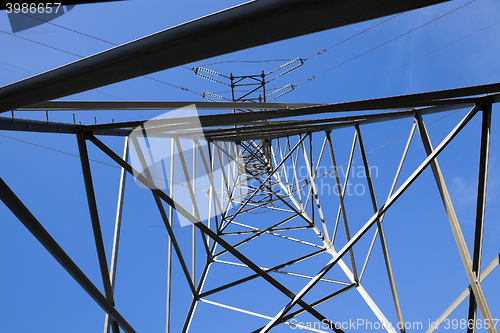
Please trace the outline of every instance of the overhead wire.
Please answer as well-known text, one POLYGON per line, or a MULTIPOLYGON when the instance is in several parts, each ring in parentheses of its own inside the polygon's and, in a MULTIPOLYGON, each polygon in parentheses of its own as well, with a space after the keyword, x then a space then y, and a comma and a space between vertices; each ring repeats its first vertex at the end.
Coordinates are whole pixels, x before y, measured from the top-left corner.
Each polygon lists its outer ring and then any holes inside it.
POLYGON ((358 88, 393 72, 410 64, 422 59, 452 45, 485 30, 494 26, 500 23, 500 20, 495 22, 474 32, 467 35, 450 43, 435 50, 408 62, 391 70, 373 78, 367 81, 345 91, 332 97, 332 99, 358 88))
MULTIPOLYGON (((395 18, 401 15, 403 13, 399 13, 387 19, 377 23, 364 30, 361 31, 335 44, 331 46, 321 50, 305 58, 297 58, 293 61, 301 60, 301 64, 295 67, 287 72, 286 71, 273 78, 266 82, 267 83, 271 82, 280 77, 286 74, 292 70, 297 68, 303 65, 305 61, 306 61, 316 56, 323 54, 329 50, 338 46, 348 41, 369 31, 395 18)), ((272 73, 287 65, 286 64, 266 74, 267 75, 272 73)))
MULTIPOLYGON (((85 33, 56 24, 52 22, 48 21, 29 15, 25 13, 21 13, 26 16, 43 22, 62 29, 102 42, 115 46, 119 46, 120 45, 85 33)), ((84 58, 84 56, 55 47, 12 33, 5 31, 0 29, 0 32, 34 43, 43 46, 68 54, 81 58, 84 58)), ((154 81, 176 88, 189 92, 194 93, 198 95, 203 97, 203 93, 200 93, 185 87, 180 86, 158 79, 152 77, 144 74, 144 78, 154 81)), ((190 68, 186 66, 181 66, 185 68, 190 69, 190 68)))
MULTIPOLYGON (((8 66, 25 71, 35 74, 37 74, 39 73, 28 69, 17 66, 1 61, 0 62, 2 64, 8 66)), ((100 94, 112 97, 118 99, 122 100, 126 100, 124 98, 97 90, 95 90, 95 92, 100 94)))
POLYGON ((1 64, 12 67, 18 69, 29 72, 35 74, 37 74, 37 72, 30 70, 14 65, 1 61, 0 62, 1 64))
MULTIPOLYGON (((120 45, 98 37, 85 33, 76 30, 60 25, 54 23, 50 21, 43 20, 39 18, 29 15, 25 13, 20 13, 26 16, 65 30, 96 40, 102 42, 115 46, 119 46, 120 45)), ((234 60, 222 61, 201 65, 196 67, 209 66, 218 64, 229 63, 252 63, 275 62, 288 61, 292 59, 273 59, 269 60, 234 60)), ((183 65, 179 66, 193 71, 194 67, 190 67, 183 65)), ((150 78, 156 81, 170 85, 169 83, 156 79, 150 78)), ((172 86, 185 90, 183 88, 173 85, 172 86)), ((58 49, 60 51, 68 53, 66 51, 58 49)), ((43 45, 49 47, 54 48, 47 45, 43 45)), ((33 42, 37 43, 36 41, 33 42)))
POLYGON ((477 0, 473 0, 452 10, 427 22, 412 29, 391 39, 372 48, 359 54, 344 61, 326 70, 308 78, 294 85, 296 87, 306 82, 308 82, 332 70, 352 61, 375 50, 392 42, 411 33, 428 25, 429 24, 434 22, 476 1, 477 0))
MULTIPOLYGON (((25 68, 24 68, 14 65, 1 61, 0 62, 1 64, 18 69, 29 72, 30 73, 37 74, 39 73, 25 68)), ((126 99, 107 93, 97 90, 95 90, 95 92, 100 94, 105 95, 118 99, 122 100, 126 100, 126 99)))
POLYGON ((53 46, 36 41, 19 35, 5 31, 0 29, 0 32, 4 33, 11 36, 27 41, 46 47, 74 56, 81 58, 83 58, 83 56, 78 55, 78 54, 67 51, 53 46))
MULTIPOLYGON (((205 64, 194 67, 189 69, 193 70, 197 67, 204 67, 218 64, 229 63, 253 63, 272 62, 291 61, 298 60, 305 61, 310 59, 344 43, 375 28, 401 15, 403 13, 399 13, 383 21, 379 22, 374 25, 343 40, 331 46, 321 50, 305 58, 287 59, 258 60, 236 60, 222 61, 205 64)), ((279 68, 265 74, 267 75, 272 73, 278 70, 279 68)), ((272 81, 278 77, 266 82, 267 83, 272 81)), ((283 67, 284 65, 280 66, 283 67)))
MULTIPOLYGON (((473 0, 455 9, 402 34, 373 48, 343 62, 320 73, 294 85, 297 86, 309 81, 338 67, 377 49, 425 26, 458 10, 476 1, 473 0)), ((374 80, 380 77, 388 74, 398 69, 423 58, 460 41, 499 23, 500 20, 490 25, 420 57, 379 76, 364 83, 335 96, 335 97, 357 88, 374 80)), ((369 28, 364 30, 325 49, 323 49, 308 57, 300 60, 305 61, 322 54, 331 49, 344 43, 401 15, 400 13, 374 25, 369 28)), ((2 32, 46 47, 78 57, 83 58, 83 56, 45 44, 17 35, 1 30, 2 32)), ((50 22, 45 22, 57 27, 115 46, 119 45, 100 38, 87 34, 50 22)), ((255 63, 281 61, 286 61, 290 59, 277 59, 273 60, 258 60, 223 61, 202 65, 207 66, 225 63, 255 63)), ((0 136, 54 151, 75 157, 79 157, 78 155, 48 147, 3 135, 0 136)), ((147 76, 144 77, 176 88, 195 93, 205 98, 204 94, 193 91, 189 89, 147 76)), ((406 134, 379 147, 367 153, 370 154, 404 138, 409 135, 406 134)), ((117 168, 121 167, 96 160, 91 159, 90 161, 117 168)), ((0 62, 5 65, 34 73, 34 72, 8 63, 0 62)), ((428 124, 430 125, 447 117, 459 111, 458 110, 449 114, 428 124)), ((332 171, 328 171, 318 177, 324 176, 332 171)), ((269 81, 270 82, 283 75, 278 75, 277 77, 269 81)), ((193 70, 191 68, 183 65, 182 67, 193 70)), ((359 156, 352 161, 359 159, 359 156)), ((283 88, 274 88, 273 90, 279 89, 283 88)), ((341 167, 348 164, 344 163, 341 167)))
MULTIPOLYGON (((275 100, 293 91, 298 86, 306 82, 308 82, 328 72, 377 49, 417 30, 450 14, 476 1, 477 0, 473 0, 452 10, 419 26, 408 31, 379 45, 353 57, 324 71, 296 84, 289 84, 283 87, 272 89, 275 90, 282 90, 288 87, 291 89, 277 96, 270 100, 271 101, 275 100)), ((377 27, 404 14, 402 12, 395 15, 353 35, 327 48, 321 50, 305 58, 297 58, 288 63, 283 65, 276 69, 266 74, 267 75, 277 71, 289 65, 293 62, 300 61, 300 64, 292 68, 287 70, 266 82, 266 84, 271 82, 303 65, 306 61, 316 56, 323 54, 329 50, 338 46, 377 27)), ((217 64, 216 62, 211 64, 217 64)), ((208 64, 204 66, 211 65, 208 64)))
POLYGON ((395 15, 370 27, 362 31, 343 40, 327 48, 321 50, 315 53, 308 57, 303 59, 305 61, 322 54, 329 50, 342 44, 354 38, 371 30, 393 19, 394 19, 403 14, 404 13, 399 13, 395 15))
MULTIPOLYGON (((313 79, 316 77, 357 58, 406 35, 450 14, 455 11, 466 6, 475 1, 473 0, 461 6, 409 31, 358 55, 321 73, 299 83, 293 86, 297 86, 313 79)), ((388 19, 378 23, 344 40, 318 52, 304 59, 300 59, 302 63, 306 60, 310 59, 325 52, 378 26, 401 15, 401 13, 388 19)), ((78 155, 66 152, 48 147, 3 135, 0 136, 54 151, 66 154, 71 156, 78 157, 78 155)), ((116 46, 117 44, 86 34, 49 22, 46 22, 55 26, 116 46)), ((278 59, 274 60, 242 61, 224 61, 203 65, 201 66, 207 66, 224 63, 243 62, 252 63, 278 61, 287 61, 283 59, 278 59)), ((16 35, 0 30, 0 31, 35 43, 41 45, 67 53, 75 56, 82 57, 76 54, 60 49, 16 35)), ((416 61, 441 49, 449 46, 453 44, 500 22, 500 21, 473 33, 428 54, 412 61, 412 62, 416 61)), ((406 134, 379 147, 367 153, 370 154, 382 148, 400 140, 409 135, 406 134)), ((179 88, 183 90, 191 91, 186 88, 181 87, 160 80, 145 76, 146 78, 179 88)), ((459 111, 458 110, 428 124, 430 125, 451 115, 459 111)), ((95 160, 91 160, 91 161, 118 168, 120 168, 110 164, 95 160)), ((332 172, 329 171, 319 176, 320 177, 325 176, 332 172)), ((7 65, 21 69, 26 70, 9 64, 5 64, 7 65)), ((277 77, 269 81, 270 82, 283 75, 278 75, 277 77)), ((205 98, 204 94, 194 92, 200 95, 205 98)), ((182 66, 185 68, 193 70, 193 69, 186 66, 182 66)), ((276 88, 272 90, 278 90, 283 88, 276 88)), ((339 166, 341 167, 348 164, 346 163, 339 166)), ((359 159, 359 156, 352 161, 359 159)))

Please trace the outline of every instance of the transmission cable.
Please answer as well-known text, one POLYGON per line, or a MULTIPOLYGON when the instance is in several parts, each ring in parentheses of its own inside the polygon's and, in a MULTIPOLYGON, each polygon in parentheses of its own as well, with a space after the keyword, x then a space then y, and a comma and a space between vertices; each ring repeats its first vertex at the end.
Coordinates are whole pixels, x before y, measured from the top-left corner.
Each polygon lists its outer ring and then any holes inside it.
POLYGON ((393 72, 419 60, 435 53, 443 49, 463 40, 485 30, 494 26, 500 23, 500 20, 478 30, 463 37, 452 42, 433 51, 417 58, 406 63, 389 71, 384 73, 369 80, 356 86, 345 91, 332 97, 332 99, 358 88, 393 72))
MULTIPOLYGON (((30 73, 37 74, 40 72, 37 72, 24 68, 14 65, 1 61, 0 62, 1 64, 18 69, 29 72, 30 73)), ((95 92, 100 94, 105 95, 118 99, 123 100, 127 100, 125 99, 120 97, 107 93, 100 91, 96 89, 95 92)))
POLYGON ((452 13, 476 1, 477 0, 473 0, 452 10, 417 27, 410 30, 387 41, 379 45, 357 55, 347 60, 328 69, 320 73, 310 77, 309 78, 298 83, 292 86, 296 87, 304 83, 312 80, 338 67, 358 58, 375 50, 394 41, 415 31, 452 13))
MULTIPOLYGON (((119 46, 119 44, 114 43, 91 35, 53 23, 24 13, 21 13, 26 16, 46 23, 65 30, 75 33, 115 46, 119 46)), ((24 37, 2 30, 0 32, 31 42, 40 45, 68 54, 81 58, 85 57, 71 52, 48 45, 28 38, 24 37)), ((144 77, 150 80, 154 81, 183 90, 189 92, 194 93, 203 97, 205 95, 184 87, 180 86, 166 82, 162 80, 151 77, 145 74, 144 77)), ((188 69, 191 68, 185 66, 181 66, 188 69)))
POLYGON ((381 25, 403 14, 404 13, 399 13, 389 18, 370 27, 354 35, 335 44, 327 48, 323 49, 312 55, 308 57, 303 59, 305 61, 322 54, 329 50, 342 44, 358 36, 375 28, 376 27, 381 25))

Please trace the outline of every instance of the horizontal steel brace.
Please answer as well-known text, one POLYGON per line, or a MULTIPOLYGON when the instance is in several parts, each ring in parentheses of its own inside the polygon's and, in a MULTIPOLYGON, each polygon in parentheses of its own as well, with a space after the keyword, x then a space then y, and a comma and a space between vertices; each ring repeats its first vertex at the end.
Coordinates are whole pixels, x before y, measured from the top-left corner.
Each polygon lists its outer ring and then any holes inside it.
POLYGON ((55 133, 76 134, 76 126, 72 124, 41 121, 25 119, 20 119, 4 117, 0 117, 0 130, 20 131, 41 132, 51 133, 55 133))
POLYGON ((17 111, 79 111, 96 110, 100 111, 111 110, 161 110, 176 109, 193 105, 200 110, 230 110, 238 108, 259 109, 291 109, 296 108, 309 107, 323 103, 270 103, 230 102, 215 102, 193 101, 49 101, 34 105, 17 109, 17 111))
MULTIPOLYGON (((396 110, 407 109, 407 114, 400 113, 399 116, 412 116, 415 108, 433 106, 434 108, 421 109, 422 114, 433 112, 439 112, 473 106, 484 101, 486 97, 480 97, 461 99, 454 99, 446 97, 455 95, 457 90, 464 94, 479 91, 488 91, 494 88, 495 92, 500 92, 500 82, 491 89, 478 86, 438 91, 445 99, 436 100, 425 96, 432 95, 437 92, 431 92, 397 96, 324 105, 315 107, 292 109, 283 109, 254 112, 209 115, 197 117, 182 117, 148 121, 148 126, 154 127, 168 125, 168 128, 158 128, 158 132, 169 130, 179 130, 193 128, 200 124, 204 127, 242 125, 249 125, 256 121, 302 116, 316 114, 359 111, 388 110, 392 109, 396 110)), ((147 121, 145 120, 117 123, 112 123, 86 126, 85 131, 92 131, 121 128, 137 127, 147 121)), ((379 117, 398 116, 395 112, 368 116, 361 115, 351 119, 347 117, 330 119, 331 122, 361 120, 367 117, 379 117)), ((486 96, 492 103, 500 102, 500 94, 486 96)), ((152 129, 148 129, 148 133, 153 133, 152 129)))

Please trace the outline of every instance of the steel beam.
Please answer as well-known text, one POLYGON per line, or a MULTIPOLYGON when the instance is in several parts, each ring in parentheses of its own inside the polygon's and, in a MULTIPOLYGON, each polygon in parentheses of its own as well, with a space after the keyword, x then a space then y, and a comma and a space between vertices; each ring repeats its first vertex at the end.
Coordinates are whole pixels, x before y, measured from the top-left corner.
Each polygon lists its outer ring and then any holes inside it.
MULTIPOLYGON (((267 131, 269 136, 282 137, 284 131, 288 130, 285 136, 310 132, 321 131, 325 129, 343 128, 352 126, 356 121, 360 124, 365 124, 404 118, 413 117, 413 110, 414 106, 408 105, 412 110, 361 115, 336 117, 324 119, 289 121, 274 121, 263 126, 261 120, 265 120, 312 114, 316 114, 318 110, 307 108, 289 110, 283 109, 279 110, 248 113, 224 114, 207 115, 194 118, 190 117, 173 118, 166 120, 149 120, 147 125, 155 125, 156 129, 148 129, 148 136, 172 138, 172 134, 161 132, 194 128, 201 122, 206 139, 218 138, 227 140, 231 139, 236 141, 255 138, 260 132, 267 131), (207 127, 224 126, 233 126, 236 125, 253 125, 243 129, 207 129, 207 127), (222 135, 212 135, 218 133, 222 135)), ((96 135, 127 136, 132 132, 129 128, 143 125, 147 120, 132 121, 117 123, 111 123, 95 125, 80 125, 24 119, 19 119, 8 117, 0 117, 0 130, 57 133, 75 133, 77 128, 81 128, 86 132, 91 132, 96 135)), ((472 106, 472 103, 460 104, 452 100, 440 101, 444 105, 418 109, 423 114, 442 112, 472 106)), ((345 112, 352 111, 351 103, 366 102, 364 101, 341 103, 345 105, 338 108, 339 104, 331 104, 329 110, 319 110, 319 113, 328 112, 345 112)), ((193 135, 188 132, 176 132, 180 137, 186 136, 190 139, 193 135)), ((500 101, 500 95, 491 95, 491 101, 495 103, 500 101)), ((484 101, 485 97, 473 98, 479 103, 484 101)))
MULTIPOLYGON (((472 271, 477 277, 480 273, 483 237, 484 223, 484 217, 486 202, 486 195, 489 157, 491 117, 491 104, 487 104, 483 109, 480 155, 478 182, 475 232, 472 265, 472 271)), ((467 324, 473 323, 472 328, 469 324, 467 328, 467 333, 475 333, 476 324, 476 312, 477 306, 474 294, 472 292, 469 299, 469 311, 467 324)))
MULTIPOLYGON (((350 234, 348 225, 346 212, 344 203, 343 192, 340 186, 340 181, 338 173, 338 170, 335 158, 332 141, 331 142, 330 132, 326 132, 326 138, 328 142, 329 149, 332 165, 335 181, 339 202, 339 207, 341 211, 344 224, 344 226, 347 242, 350 241, 350 234)), ((354 254, 352 249, 350 249, 349 252, 352 269, 353 274, 353 278, 356 283, 360 283, 359 282, 357 271, 355 263, 354 254)))
POLYGON ((112 319, 116 321, 123 330, 127 333, 134 333, 136 332, 130 325, 118 312, 114 307, 102 294, 59 245, 43 227, 22 202, 0 177, 0 199, 19 220, 30 232, 74 279, 89 295, 112 319))
MULTIPOLYGON (((343 186, 342 191, 337 193, 339 193, 339 201, 341 196, 342 200, 344 200, 346 190, 348 182, 354 154, 355 147, 357 142, 357 134, 355 131, 349 157, 348 165, 343 186)), ((332 243, 334 243, 338 226, 338 224, 340 220, 340 215, 342 212, 342 208, 340 205, 337 213, 335 225, 332 237, 332 243)), ((334 170, 337 171, 339 170, 334 170)))
MULTIPOLYGON (((169 235, 167 247, 167 284, 166 307, 166 333, 170 333, 170 328, 171 306, 171 297, 172 285, 171 281, 172 265, 172 240, 169 235)), ((174 158, 171 158, 170 163, 170 170, 169 193, 173 198, 174 181, 173 183, 174 175, 174 158)), ((169 205, 169 224, 172 225, 173 215, 173 207, 169 205)), ((175 145, 174 139, 172 137, 171 142, 171 154, 173 154, 175 145)))
MULTIPOLYGON (((407 109, 408 117, 412 117, 416 107, 436 106, 429 109, 433 112, 439 112, 448 110, 472 107, 476 104, 484 101, 484 97, 457 99, 456 97, 468 96, 476 94, 493 94, 489 96, 493 104, 500 102, 500 83, 491 85, 475 86, 437 91, 372 99, 323 105, 315 107, 308 107, 288 110, 284 109, 253 112, 199 116, 202 127, 215 126, 227 126, 237 124, 249 124, 253 121, 267 120, 281 118, 302 116, 314 114, 357 111, 386 110, 394 109, 401 110, 407 109), (437 106, 446 107, 443 109, 437 108, 437 106)), ((145 121, 129 122, 88 126, 87 130, 93 131, 106 129, 136 127, 144 123, 145 121)), ((148 125, 172 124, 176 120, 189 124, 195 124, 194 118, 186 117, 182 118, 171 118, 167 120, 149 120, 148 125)), ((189 126, 173 127, 168 129, 176 129, 190 128, 189 126)), ((381 114, 385 118, 392 113, 381 114)), ((428 111, 420 110, 423 114, 428 111)), ((366 115, 366 117, 379 117, 366 115)), ((357 121, 361 120, 358 116, 357 121)))
MULTIPOLYGON (((195 247, 196 233, 196 229, 194 225, 192 225, 192 265, 191 269, 193 285, 195 283, 196 271, 196 251, 195 247)), ((193 141, 193 154, 192 177, 193 181, 192 188, 192 193, 194 193, 196 189, 196 143, 197 142, 193 141)), ((193 207, 192 213, 195 214, 195 202, 193 202, 193 204, 192 209, 193 207)), ((171 178, 172 183, 173 182, 173 178, 171 178)))
MULTIPOLYGON (((83 175, 89 210, 91 221, 98 258, 101 276, 105 292, 106 297, 111 304, 114 305, 114 300, 110 277, 107 262, 99 219, 96 200, 93 185, 86 143, 85 134, 82 132, 77 132, 77 139, 83 175)), ((112 321, 111 326, 113 330, 113 333, 118 333, 119 331, 116 321, 112 321)))
MULTIPOLYGON (((314 307, 323 303, 339 295, 340 295, 356 286, 356 285, 357 284, 353 283, 349 285, 336 291, 310 304, 310 305, 314 307)), ((299 309, 295 311, 282 318, 282 322, 286 321, 304 312, 304 310, 303 309, 299 309)), ((252 331, 252 333, 257 333, 261 331, 264 327, 259 328, 259 329, 252 331)))
MULTIPOLYGON (((472 271, 472 261, 456 214, 443 176, 438 163, 436 159, 433 159, 431 163, 432 170, 450 223, 464 267, 479 308, 484 319, 493 322, 493 318, 490 311, 483 291, 481 285, 478 280, 478 276, 472 271)), ((421 115, 417 112, 415 117, 425 150, 428 155, 432 154, 433 150, 431 142, 421 115)), ((488 333, 498 333, 497 329, 495 327, 491 327, 487 329, 488 333)), ((482 104, 475 107, 476 109, 483 108, 482 104)))
MULTIPOLYGON (((173 137, 172 133, 166 131, 175 131, 180 137, 193 138, 193 133, 186 130, 200 127, 204 128, 204 134, 207 139, 244 140, 251 140, 256 138, 263 137, 261 132, 266 132, 267 137, 279 137, 331 129, 350 127, 356 122, 360 124, 369 124, 384 121, 413 117, 416 105, 410 103, 405 107, 409 111, 399 111, 380 113, 309 120, 279 121, 267 122, 263 125, 262 120, 267 120, 332 112, 348 112, 356 110, 354 104, 361 102, 370 102, 369 100, 328 105, 329 109, 319 109, 307 108, 288 110, 278 110, 243 113, 204 115, 197 117, 186 117, 152 120, 148 120, 148 135, 156 137, 173 137), (238 128, 208 129, 206 127, 225 126, 233 126, 236 125, 252 125, 238 128), (288 131, 287 135, 283 135, 284 130, 288 131)), ((124 135, 129 132, 128 128, 142 126, 147 120, 138 120, 119 123, 113 123, 84 126, 85 131, 91 131, 97 135, 124 135), (119 132, 112 131, 120 128, 119 132)), ((473 107, 474 103, 458 103, 453 100, 442 100, 440 105, 419 109, 422 114, 436 113, 465 108, 473 107)), ((375 107, 377 103, 368 103, 374 107, 366 110, 384 109, 383 105, 379 108, 375 107)), ((484 97, 474 99, 479 103, 484 102, 484 97)), ((493 101, 500 100, 500 96, 495 95, 495 99, 490 96, 493 101)), ((194 135, 199 134, 195 131, 194 135)))
MULTIPOLYGON (((187 314, 182 328, 181 333, 184 333, 188 331, 196 309, 197 304, 200 300, 200 297, 196 298, 193 298, 191 301, 190 307, 187 314)), ((207 256, 206 261, 199 280, 197 288, 197 294, 200 294, 206 280, 208 273, 209 269, 213 262, 211 258, 207 256)), ((215 251, 217 243, 213 243, 212 253, 215 251)))
MULTIPOLYGON (((450 306, 443 313, 436 321, 431 323, 431 327, 424 333, 430 333, 434 332, 445 319, 470 295, 471 286, 469 285, 450 306)), ((481 273, 478 281, 482 283, 485 278, 495 269, 499 266, 500 262, 500 253, 481 273)))
MULTIPOLYGON (((227 309, 246 314, 266 319, 272 319, 271 317, 264 315, 251 311, 246 310, 232 306, 204 299, 201 299, 200 301, 217 306, 227 309)), ((292 329, 297 328, 311 331, 319 333, 328 333, 326 332, 312 327, 301 325, 302 324, 291 323, 287 321, 283 321, 283 323, 285 323, 293 327, 292 329)))
MULTIPOLYGON (((115 218, 115 227, 113 241, 113 246, 111 259, 110 272, 110 281, 111 285, 112 293, 114 293, 114 288, 115 282, 118 253, 119 243, 120 237, 124 195, 125 191, 126 171, 122 167, 120 178, 118 195, 117 206, 115 218)), ((123 160, 127 161, 129 153, 129 141, 127 136, 124 143, 123 160)), ((109 333, 110 324, 110 318, 108 314, 105 315, 104 333, 109 333)))
MULTIPOLYGON (((365 124, 409 117, 413 117, 413 109, 419 105, 418 100, 425 97, 416 97, 412 95, 403 95, 392 97, 324 105, 323 107, 309 107, 293 109, 283 109, 248 113, 220 114, 196 117, 197 122, 193 122, 194 118, 190 117, 173 118, 165 120, 149 120, 147 124, 156 126, 169 125, 153 130, 148 130, 148 135, 152 136, 155 131, 162 132, 166 131, 192 128, 197 126, 199 120, 203 128, 217 126, 254 125, 249 129, 245 130, 248 138, 254 138, 257 133, 253 133, 252 127, 263 126, 256 121, 324 113, 390 109, 392 104, 396 103, 392 99, 404 99, 404 104, 399 103, 399 108, 408 109, 408 111, 391 112, 384 113, 339 117, 317 120, 307 120, 270 123, 266 128, 284 129, 283 124, 289 123, 288 128, 296 128, 300 125, 317 124, 330 125, 332 129, 351 126, 356 121, 361 124, 365 124)), ((75 133, 75 124, 59 123, 4 117, 0 117, 0 130, 24 131, 58 133, 75 133)), ((129 127, 136 127, 144 124, 147 120, 140 120, 117 123, 81 126, 85 132, 92 132, 96 135, 127 136, 131 133, 129 127)), ((485 97, 477 97, 464 100, 449 99, 437 100, 428 99, 425 105, 438 105, 419 110, 423 114, 442 112, 467 107, 471 107, 475 104, 484 101, 485 97)), ((492 103, 500 102, 500 93, 489 96, 492 103)), ((319 127, 302 128, 302 131, 319 131, 324 130, 320 125, 319 127)), ((480 86, 468 87, 463 93, 476 92, 480 86)), ((280 137, 279 131, 275 131, 272 135, 280 137)), ((240 134, 237 140, 244 140, 244 136, 240 134)), ((445 95, 454 89, 446 91, 440 91, 445 95)), ((425 96, 430 93, 416 94, 425 96)), ((204 129, 207 134, 211 131, 204 129)), ((290 135, 298 134, 294 131, 290 135)))
MULTIPOLYGON (((314 278, 313 277, 308 275, 297 273, 279 270, 275 270, 271 271, 274 273, 278 273, 286 275, 310 279, 314 278)), ((246 265, 239 263, 238 263, 216 259, 214 261, 218 263, 235 266, 242 267, 247 267, 246 265)), ((349 283, 345 282, 328 279, 321 279, 321 281, 337 284, 344 285, 349 285, 349 283)), ((268 271, 269 269, 270 268, 260 267, 263 271, 268 271)))
MULTIPOLYGON (((317 114, 357 111, 378 110, 384 110, 383 103, 367 103, 370 107, 365 110, 356 110, 352 105, 358 102, 349 102, 329 105, 329 108, 318 109, 314 108, 304 108, 288 110, 285 109, 242 113, 203 115, 198 117, 180 117, 176 118, 130 121, 118 123, 111 123, 85 126, 85 131, 91 131, 95 134, 111 135, 108 130, 117 129, 134 128, 142 125, 147 122, 148 135, 164 135, 168 131, 178 131, 177 135, 189 136, 190 132, 179 132, 181 131, 200 127, 205 128, 219 126, 254 125, 250 127, 229 128, 212 130, 207 129, 205 134, 216 136, 216 134, 232 134, 237 135, 250 134, 254 137, 263 130, 270 132, 286 129, 296 129, 300 126, 304 133, 308 132, 306 125, 320 125, 351 126, 356 122, 371 123, 388 120, 413 117, 416 104, 407 104, 403 109, 409 109, 405 111, 396 111, 381 113, 356 115, 322 119, 278 121, 262 123, 263 120, 303 116, 317 114)), ((430 113, 441 112, 473 106, 473 103, 459 104, 452 101, 446 101, 446 105, 424 108, 420 111, 425 114, 430 113)), ((480 102, 484 101, 483 97, 476 99, 480 102)))
MULTIPOLYGON (((381 219, 377 219, 377 228, 385 262, 388 277, 395 307, 398 319, 398 327, 402 327, 400 329, 401 333, 405 333, 406 331, 396 287, 395 281, 391 264, 387 245, 381 219)), ((378 206, 368 160, 359 126, 357 123, 355 127, 356 132, 359 139, 358 142, 364 167, 374 213, 378 212, 378 206)), ((403 154, 403 159, 405 155, 403 154)))
POLYGON ((76 126, 72 124, 53 122, 32 120, 26 119, 18 119, 10 117, 0 117, 0 130, 23 131, 37 132, 52 133, 57 133, 72 134, 76 133, 76 126))
MULTIPOLYGON (((190 277, 188 269, 179 246, 175 236, 173 232, 171 224, 167 216, 162 203, 159 198, 156 191, 152 191, 155 201, 165 226, 169 235, 169 239, 170 239, 175 250, 188 284, 191 290, 193 297, 197 297, 196 289, 190 277)), ((146 176, 146 179, 153 185, 153 180, 136 136, 132 134, 130 137, 135 149, 139 160, 146 176)), ((150 189, 154 189, 146 183, 144 185, 150 189)), ((178 206, 173 205, 177 210, 178 206)), ((170 181, 173 182, 172 178, 170 181)), ((127 170, 129 173, 131 172, 127 170)))
POLYGON ((135 110, 162 110, 177 109, 190 106, 195 105, 197 110, 231 110, 236 108, 263 109, 290 109, 314 106, 321 103, 268 103, 236 102, 216 102, 194 101, 49 101, 34 105, 17 109, 15 111, 78 111, 135 110))
MULTIPOLYGON (((199 296, 200 298, 205 297, 218 292, 232 287, 259 277, 257 273, 235 281, 230 283, 213 289, 202 293, 199 296)), ((284 263, 273 267, 263 271, 267 272, 265 273, 270 273, 274 271, 282 268, 287 267, 293 264, 312 257, 325 252, 326 251, 325 247, 316 251, 297 258, 284 263)))

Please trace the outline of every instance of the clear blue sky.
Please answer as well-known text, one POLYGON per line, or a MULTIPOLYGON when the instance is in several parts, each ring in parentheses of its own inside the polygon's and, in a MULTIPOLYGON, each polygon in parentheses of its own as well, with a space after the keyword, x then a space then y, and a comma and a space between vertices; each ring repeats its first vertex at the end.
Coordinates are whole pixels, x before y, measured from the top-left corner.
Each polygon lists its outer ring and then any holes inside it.
MULTIPOLYGON (((372 98, 499 82, 500 2, 492 0, 478 0, 446 16, 298 86, 295 91, 276 101, 326 103, 372 98)), ((240 3, 236 1, 133 1, 79 6, 51 22, 60 26, 46 24, 12 35, 7 14, 0 12, 0 87, 79 59, 107 49, 112 45, 88 36, 121 44, 240 3)), ((102 286, 89 217, 79 158, 63 153, 78 154, 75 136, 2 131, 0 138, 0 175, 100 290, 102 286), (22 140, 54 149, 50 150, 18 140, 22 140)), ((415 184, 386 215, 384 226, 405 321, 422 322, 425 329, 429 320, 435 320, 469 284, 431 172, 427 169, 415 184)), ((104 313, 9 211, 0 203, 0 332, 99 332, 103 329, 104 313)), ((167 235, 150 194, 128 178, 116 286, 116 307, 138 332, 164 332, 165 312, 167 235)), ((459 0, 403 14, 308 61, 300 68, 270 84, 270 88, 299 83, 470 2, 459 0)), ((480 130, 480 117, 476 117, 441 155, 439 161, 471 252, 474 227, 480 130)), ((306 58, 386 19, 375 20, 233 53, 188 65, 195 66, 222 61, 306 58)), ((199 95, 143 78, 138 78, 68 97, 63 100, 134 100, 203 101, 199 95)), ((498 137, 499 119, 493 106, 489 178, 483 256, 483 269, 498 254, 500 185, 498 137)), ((111 255, 114 216, 120 169, 101 163, 91 163, 107 255, 111 255)), ((255 280, 254 284, 215 296, 211 300, 239 307, 273 317, 286 303, 286 298, 262 281, 255 280)), ((266 324, 266 320, 201 303, 190 332, 245 332, 266 324)), ((362 284, 391 322, 397 322, 383 263, 382 251, 377 243, 362 284)), ((379 206, 386 198, 406 140, 402 138, 370 154, 369 161, 379 171, 374 180, 379 206)), ((372 321, 376 319, 354 289, 317 308, 329 318, 338 321, 361 318, 372 321)), ((287 244, 261 242, 240 250, 265 268, 308 251, 287 244)), ((413 120, 407 119, 394 122, 362 126, 367 152, 408 134, 413 120)), ((221 92, 228 88, 200 78, 187 68, 174 68, 150 76, 198 92, 221 92)), ((191 299, 178 262, 174 261, 172 332, 179 332, 191 299)), ((161 112, 104 111, 100 113, 76 112, 76 120, 86 124, 115 121, 153 118, 161 112)), ((218 64, 207 67, 225 74, 256 74, 276 68, 286 61, 218 64)), ((426 124, 448 115, 428 128, 435 147, 467 112, 462 111, 424 117, 426 124)), ((372 214, 368 192, 348 199, 349 217, 353 234, 372 214)), ((482 283, 494 318, 500 318, 500 271, 495 271, 482 283)), ((229 278, 248 275, 249 270, 218 265, 212 266, 206 288, 218 286, 229 278)), ((338 165, 347 163, 353 132, 352 128, 333 133, 338 165)), ((426 156, 419 137, 415 135, 402 176, 405 180, 426 156)), ((325 255, 296 270, 313 275, 330 259, 325 255)), ((277 275, 278 280, 297 293, 308 280, 277 275)), ((321 284, 304 299, 311 301, 335 290, 330 284, 321 284)), ((175 231, 189 255, 190 228, 177 227, 175 231)), ((369 238, 355 247, 357 265, 362 266, 369 238)), ((334 196, 325 196, 328 217, 335 216, 338 202, 334 196)), ((101 162, 112 163, 106 156, 89 145, 90 158, 101 162)), ((51 113, 50 120, 72 122, 72 112, 51 113)), ((122 138, 106 138, 105 142, 121 155, 122 138)), ((467 319, 467 301, 450 318, 467 319)), ((44 113, 16 112, 16 116, 43 120, 44 113)), ((340 271, 333 270, 328 277, 345 281, 340 271)), ((267 216, 262 214, 247 217, 249 223, 267 216)), ((204 262, 201 255, 196 265, 199 273, 204 262)), ((312 317, 305 313, 299 321, 312 321, 312 317)), ((275 332, 289 332, 289 326, 282 326, 275 332)), ((366 182, 360 177, 353 179, 354 184, 366 182)), ((359 159, 354 164, 356 172, 362 164, 359 159)), ((345 240, 339 237, 338 250, 345 240)), ((272 223, 271 214, 265 222, 272 223)))

